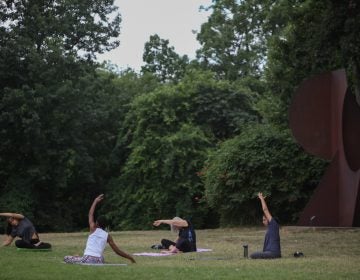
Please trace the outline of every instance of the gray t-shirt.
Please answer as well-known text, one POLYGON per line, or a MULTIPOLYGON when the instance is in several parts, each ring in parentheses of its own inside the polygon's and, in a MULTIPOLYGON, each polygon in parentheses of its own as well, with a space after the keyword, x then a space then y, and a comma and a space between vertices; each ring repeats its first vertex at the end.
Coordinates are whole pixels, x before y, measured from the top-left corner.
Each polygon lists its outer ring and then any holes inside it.
POLYGON ((32 237, 36 232, 35 228, 31 221, 28 218, 24 217, 24 218, 20 220, 18 225, 12 227, 12 230, 10 235, 14 238, 17 237, 19 237, 25 241, 30 242, 30 241, 32 238, 32 237))
POLYGON ((268 228, 265 237, 263 251, 268 251, 281 255, 280 240, 279 230, 279 226, 277 222, 272 218, 268 225, 268 228))

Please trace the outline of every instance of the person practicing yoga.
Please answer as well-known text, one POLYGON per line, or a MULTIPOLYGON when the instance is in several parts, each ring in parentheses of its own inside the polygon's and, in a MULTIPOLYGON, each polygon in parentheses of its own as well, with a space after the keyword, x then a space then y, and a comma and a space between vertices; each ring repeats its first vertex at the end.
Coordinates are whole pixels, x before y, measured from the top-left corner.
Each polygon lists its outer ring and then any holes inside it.
POLYGON ((169 253, 188 252, 197 252, 196 243, 196 235, 193 226, 189 220, 178 218, 180 217, 175 217, 170 220, 157 220, 152 223, 156 227, 162 224, 166 224, 170 225, 172 232, 178 232, 178 236, 175 242, 167 239, 162 239, 161 242, 163 249, 167 249, 169 253))
POLYGON ((263 251, 255 252, 250 255, 250 258, 255 259, 266 259, 281 258, 280 237, 279 230, 279 226, 276 220, 272 216, 268 208, 266 203, 265 198, 261 192, 259 192, 258 197, 260 200, 262 208, 264 214, 262 219, 263 223, 267 228, 263 247, 263 251))
POLYGON ((28 218, 21 214, 15 213, 0 213, 0 216, 7 217, 7 221, 8 223, 7 227, 6 232, 7 237, 3 243, 3 246, 9 246, 16 237, 18 237, 21 239, 15 240, 15 246, 19 248, 34 249, 50 249, 52 244, 41 242, 39 236, 32 222, 28 218))
POLYGON ((94 218, 94 214, 97 204, 103 200, 104 196, 105 195, 101 194, 94 200, 90 208, 88 216, 89 222, 90 232, 84 252, 83 256, 65 256, 63 260, 67 263, 76 264, 104 264, 104 260, 103 253, 107 242, 116 254, 129 260, 133 263, 136 263, 133 257, 118 248, 114 241, 112 237, 105 229, 107 225, 106 220, 103 216, 99 216, 95 222, 94 218))

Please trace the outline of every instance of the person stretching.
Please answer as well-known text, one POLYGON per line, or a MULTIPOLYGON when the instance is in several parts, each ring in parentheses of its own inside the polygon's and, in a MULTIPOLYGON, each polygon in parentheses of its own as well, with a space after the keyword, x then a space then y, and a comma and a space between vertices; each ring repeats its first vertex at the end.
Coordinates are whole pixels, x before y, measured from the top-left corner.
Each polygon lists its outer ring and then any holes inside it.
POLYGON ((95 222, 94 218, 94 214, 95 210, 97 204, 103 200, 104 196, 105 195, 101 194, 94 200, 89 211, 88 217, 89 221, 90 232, 84 252, 83 256, 64 256, 64 262, 74 264, 88 263, 93 264, 103 264, 104 260, 103 253, 107 242, 116 254, 129 260, 133 263, 136 263, 133 257, 119 249, 110 234, 105 230, 106 226, 106 222, 105 217, 99 216, 95 222))
POLYGON ((250 258, 255 259, 266 259, 281 258, 280 237, 279 230, 279 226, 276 220, 272 216, 268 208, 266 203, 265 198, 261 192, 258 192, 258 198, 260 199, 262 208, 264 214, 262 219, 263 223, 267 228, 263 247, 263 251, 259 252, 255 252, 250 255, 250 258))
POLYGON ((152 223, 156 227, 162 224, 166 224, 170 225, 172 232, 178 232, 178 236, 175 242, 167 239, 162 239, 161 242, 163 248, 167 250, 166 252, 175 253, 182 252, 186 253, 187 252, 197 252, 196 243, 196 236, 195 231, 192 224, 191 224, 190 220, 179 218, 181 217, 175 217, 170 220, 157 220, 152 223))
POLYGON ((7 217, 8 227, 7 225, 6 233, 7 237, 5 241, 3 242, 3 246, 9 246, 16 237, 21 238, 15 241, 15 245, 17 248, 36 249, 50 249, 52 244, 41 242, 38 234, 32 222, 28 218, 21 214, 15 213, 0 213, 0 217, 1 216, 7 217))

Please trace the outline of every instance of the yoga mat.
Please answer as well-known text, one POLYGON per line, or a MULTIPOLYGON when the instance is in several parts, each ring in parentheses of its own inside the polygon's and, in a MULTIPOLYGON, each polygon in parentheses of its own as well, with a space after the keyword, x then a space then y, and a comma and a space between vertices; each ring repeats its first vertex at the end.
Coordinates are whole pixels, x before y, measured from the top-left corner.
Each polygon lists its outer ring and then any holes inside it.
POLYGON ((188 260, 229 260, 233 258, 229 257, 218 257, 214 256, 216 257, 205 257, 191 258, 188 260))
MULTIPOLYGON (((162 253, 145 252, 140 252, 142 253, 134 253, 133 255, 139 256, 143 256, 158 257, 167 256, 176 255, 176 253, 166 253, 168 252, 162 253)), ((200 252, 198 253, 204 252, 208 252, 212 251, 212 249, 198 248, 196 252, 200 252)), ((192 253, 196 253, 194 252, 189 252, 192 253)))
POLYGON ((80 265, 95 266, 127 266, 127 264, 123 264, 111 263, 98 264, 84 263, 77 263, 80 265))
POLYGON ((127 266, 127 264, 115 263, 102 263, 104 264, 98 263, 71 263, 61 262, 64 264, 72 265, 76 265, 93 266, 127 266))
POLYGON ((46 252, 46 251, 48 252, 52 250, 51 248, 47 249, 35 249, 21 248, 17 248, 17 251, 36 252, 46 252))
POLYGON ((199 249, 198 247, 197 252, 208 252, 212 251, 212 249, 200 248, 199 249))
POLYGON ((171 253, 158 253, 146 252, 142 252, 140 253, 135 253, 132 255, 139 256, 144 256, 159 257, 165 256, 176 255, 176 252, 175 254, 171 253))

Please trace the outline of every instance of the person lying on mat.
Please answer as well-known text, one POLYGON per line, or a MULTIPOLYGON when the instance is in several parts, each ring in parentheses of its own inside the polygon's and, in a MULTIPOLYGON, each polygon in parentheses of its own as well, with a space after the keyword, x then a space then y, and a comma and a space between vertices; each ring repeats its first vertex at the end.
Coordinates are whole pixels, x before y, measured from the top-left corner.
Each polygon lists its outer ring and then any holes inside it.
POLYGON ((99 216, 95 222, 94 214, 97 204, 103 200, 104 196, 105 195, 101 194, 94 200, 90 208, 88 216, 89 222, 90 232, 84 252, 83 256, 64 256, 64 262, 73 264, 78 263, 103 264, 104 260, 103 253, 107 242, 116 254, 129 260, 133 263, 136 263, 133 257, 118 248, 114 241, 112 237, 105 229, 107 225, 106 220, 103 216, 99 216))
POLYGON ((178 237, 174 242, 170 240, 166 239, 161 240, 162 247, 172 253, 184 252, 194 252, 197 250, 196 245, 196 236, 195 231, 190 221, 188 220, 177 217, 172 218, 174 219, 168 220, 157 220, 152 223, 156 227, 162 224, 166 224, 170 225, 172 232, 178 232, 178 237))
POLYGON ((8 227, 7 225, 6 233, 7 237, 5 241, 3 242, 3 246, 9 246, 16 237, 21 238, 15 241, 15 246, 19 248, 34 249, 50 249, 52 244, 41 242, 38 234, 32 222, 28 218, 21 214, 15 213, 0 213, 0 216, 7 217, 8 227))
POLYGON ((263 247, 263 251, 259 252, 255 252, 249 256, 254 259, 266 259, 281 258, 280 237, 279 230, 279 226, 276 220, 272 216, 268 208, 266 203, 265 198, 260 191, 258 194, 259 201, 260 200, 263 212, 263 220, 262 218, 263 223, 267 228, 263 247))

